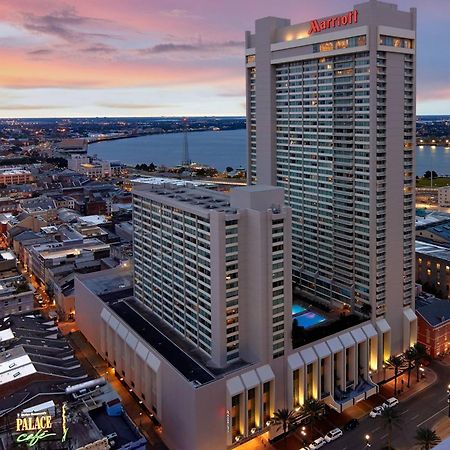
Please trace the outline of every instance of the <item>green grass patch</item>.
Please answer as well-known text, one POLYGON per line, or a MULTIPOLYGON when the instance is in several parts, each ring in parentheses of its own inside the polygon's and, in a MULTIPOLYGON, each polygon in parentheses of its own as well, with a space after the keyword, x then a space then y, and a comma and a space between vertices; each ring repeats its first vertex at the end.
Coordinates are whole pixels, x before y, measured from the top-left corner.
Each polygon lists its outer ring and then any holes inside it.
MULTIPOLYGON (((433 188, 436 187, 450 186, 450 177, 440 177, 436 178, 433 178, 433 188)), ((419 188, 427 187, 431 187, 431 180, 422 177, 416 180, 416 187, 419 188)))

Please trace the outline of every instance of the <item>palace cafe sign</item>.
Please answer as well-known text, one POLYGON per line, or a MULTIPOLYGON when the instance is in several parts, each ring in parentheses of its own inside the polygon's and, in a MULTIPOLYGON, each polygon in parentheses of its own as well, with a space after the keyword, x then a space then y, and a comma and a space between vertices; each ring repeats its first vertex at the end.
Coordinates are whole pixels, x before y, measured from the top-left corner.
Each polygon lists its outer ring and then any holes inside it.
MULTIPOLYGON (((24 443, 30 447, 45 439, 56 436, 58 435, 54 430, 53 417, 47 412, 22 412, 17 415, 15 432, 19 433, 16 437, 16 443, 24 443)), ((66 440, 68 431, 67 422, 67 407, 65 403, 62 405, 61 426, 62 430, 61 443, 66 440)))

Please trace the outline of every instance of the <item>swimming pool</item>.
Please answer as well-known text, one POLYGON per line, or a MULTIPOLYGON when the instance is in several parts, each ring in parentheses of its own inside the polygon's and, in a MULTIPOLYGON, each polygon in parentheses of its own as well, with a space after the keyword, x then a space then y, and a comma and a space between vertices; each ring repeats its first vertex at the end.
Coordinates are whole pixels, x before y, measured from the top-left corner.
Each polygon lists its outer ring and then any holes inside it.
POLYGON ((302 313, 307 310, 306 309, 306 308, 302 306, 297 304, 293 304, 292 307, 292 315, 294 316, 298 314, 302 313))
POLYGON ((305 312, 294 315, 294 321, 296 321, 297 325, 298 326, 307 329, 326 321, 326 318, 318 314, 311 311, 306 311, 308 312, 305 312))

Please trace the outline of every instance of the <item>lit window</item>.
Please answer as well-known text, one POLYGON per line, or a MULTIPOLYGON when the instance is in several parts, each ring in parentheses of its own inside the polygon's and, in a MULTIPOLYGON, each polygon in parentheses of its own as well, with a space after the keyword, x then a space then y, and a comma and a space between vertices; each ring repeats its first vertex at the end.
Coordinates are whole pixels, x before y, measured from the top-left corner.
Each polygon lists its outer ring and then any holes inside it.
POLYGON ((337 39, 335 48, 337 49, 341 49, 348 48, 349 44, 348 39, 341 39, 343 40, 338 40, 337 39))
POLYGON ((430 276, 431 274, 431 270, 429 269, 427 269, 427 275, 430 276))
POLYGON ((321 43, 319 48, 320 50, 320 52, 326 51, 330 51, 334 49, 333 42, 324 42, 326 43, 321 43))

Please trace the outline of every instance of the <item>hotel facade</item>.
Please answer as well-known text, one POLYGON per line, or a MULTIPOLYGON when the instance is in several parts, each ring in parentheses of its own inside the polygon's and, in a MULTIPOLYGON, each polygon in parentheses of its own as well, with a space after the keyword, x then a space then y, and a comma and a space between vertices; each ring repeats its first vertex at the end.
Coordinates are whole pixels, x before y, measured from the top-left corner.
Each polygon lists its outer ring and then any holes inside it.
POLYGON ((246 34, 249 173, 253 186, 233 189, 229 195, 178 181, 135 184, 133 191, 134 260, 134 294, 118 272, 76 276, 75 291, 78 327, 162 426, 162 438, 171 449, 201 450, 232 448, 263 434, 267 439, 280 433, 270 420, 278 408, 299 409, 306 399, 317 399, 340 412, 378 392, 377 382, 392 375, 383 362, 416 342, 417 320, 413 310, 412 282, 415 95, 415 11, 401 12, 393 5, 371 1, 339 15, 291 26, 287 19, 267 18, 256 21, 256 34, 246 34), (345 310, 355 319, 344 327, 341 312, 345 310), (301 287, 300 295, 292 295, 292 280, 301 287))
POLYGON ((390 328, 406 332, 392 334, 392 349, 399 353, 411 344, 407 337, 415 334, 414 301, 414 245, 415 47, 416 11, 399 11, 395 5, 371 0, 345 13, 292 26, 289 20, 270 17, 256 21, 255 34, 246 33, 247 101, 249 182, 276 185, 284 188, 286 203, 292 208, 293 278, 305 295, 320 299, 326 304, 348 305, 355 311, 371 309, 373 319, 386 318, 390 328))

